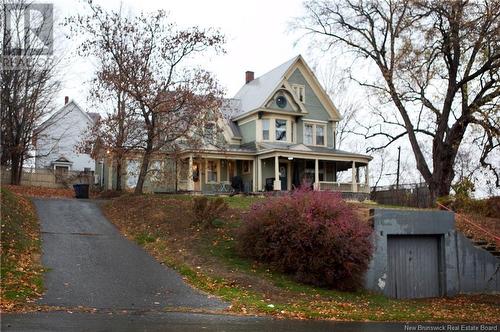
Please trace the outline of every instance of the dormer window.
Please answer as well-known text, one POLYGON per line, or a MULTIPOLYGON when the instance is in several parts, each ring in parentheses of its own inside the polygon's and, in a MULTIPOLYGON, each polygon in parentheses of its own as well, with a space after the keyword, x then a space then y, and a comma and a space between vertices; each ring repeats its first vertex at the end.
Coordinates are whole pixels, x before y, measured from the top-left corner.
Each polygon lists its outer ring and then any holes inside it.
POLYGON ((294 84, 292 86, 293 91, 294 89, 295 94, 301 103, 305 103, 305 87, 304 85, 294 84))

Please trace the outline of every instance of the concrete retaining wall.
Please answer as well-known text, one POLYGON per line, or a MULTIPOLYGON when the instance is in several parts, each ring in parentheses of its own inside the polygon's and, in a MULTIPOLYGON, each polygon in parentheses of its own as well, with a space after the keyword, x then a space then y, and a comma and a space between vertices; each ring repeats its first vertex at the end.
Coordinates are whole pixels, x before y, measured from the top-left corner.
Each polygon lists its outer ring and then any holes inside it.
POLYGON ((500 260, 484 249, 475 247, 471 241, 455 230, 454 219, 454 214, 446 211, 398 210, 386 209, 373 209, 372 214, 374 231, 373 238, 375 246, 374 255, 369 268, 365 276, 365 288, 390 296, 387 287, 391 273, 388 269, 388 257, 387 242, 388 236, 395 235, 433 235, 439 238, 441 273, 440 280, 436 280, 440 285, 441 295, 452 296, 461 293, 493 293, 500 292, 500 260))

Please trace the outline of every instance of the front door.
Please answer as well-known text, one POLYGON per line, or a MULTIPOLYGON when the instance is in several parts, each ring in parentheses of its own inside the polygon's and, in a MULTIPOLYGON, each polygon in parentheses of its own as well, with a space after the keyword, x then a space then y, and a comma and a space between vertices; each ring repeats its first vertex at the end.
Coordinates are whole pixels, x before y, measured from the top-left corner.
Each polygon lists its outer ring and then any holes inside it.
POLYGON ((288 181, 287 180, 288 173, 287 175, 287 168, 288 164, 284 163, 280 163, 279 166, 279 175, 281 183, 281 190, 288 190, 287 185, 288 181))

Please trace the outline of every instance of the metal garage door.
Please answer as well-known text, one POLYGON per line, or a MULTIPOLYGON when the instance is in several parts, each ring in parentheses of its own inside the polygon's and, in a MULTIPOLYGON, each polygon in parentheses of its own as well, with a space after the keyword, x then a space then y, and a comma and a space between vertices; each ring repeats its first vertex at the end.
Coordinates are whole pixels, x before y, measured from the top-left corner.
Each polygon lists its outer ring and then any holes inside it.
POLYGON ((440 253, 439 236, 388 236, 387 240, 388 250, 388 279, 387 290, 389 296, 397 298, 411 298, 434 297, 440 295, 440 253))

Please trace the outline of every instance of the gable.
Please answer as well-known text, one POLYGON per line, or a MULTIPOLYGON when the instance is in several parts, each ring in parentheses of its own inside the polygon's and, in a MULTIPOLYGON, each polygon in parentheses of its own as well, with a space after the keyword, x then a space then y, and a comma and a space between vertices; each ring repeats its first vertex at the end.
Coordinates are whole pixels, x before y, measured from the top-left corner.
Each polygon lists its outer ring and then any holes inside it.
POLYGON ((295 57, 275 68, 261 76, 256 78, 250 82, 245 84, 236 94, 233 98, 240 101, 240 109, 238 113, 234 115, 235 118, 239 116, 257 109, 263 106, 265 103, 282 82, 285 74, 290 67, 299 57, 295 57))
POLYGON ((297 101, 292 92, 287 89, 283 85, 283 87, 279 89, 272 95, 268 99, 264 107, 270 109, 281 111, 286 111, 296 113, 301 113, 303 107, 297 101), (278 106, 276 100, 279 97, 283 97, 287 100, 285 108, 278 106))
MULTIPOLYGON (((306 86, 306 96, 305 107, 299 102, 298 106, 303 114, 311 111, 307 108, 309 107, 313 113, 310 117, 316 119, 327 121, 331 120, 336 121, 342 120, 340 114, 310 68, 307 65, 300 55, 293 58, 263 75, 245 84, 238 92, 234 98, 240 102, 240 108, 236 114, 234 114, 233 119, 240 119, 256 111, 260 108, 269 107, 274 109, 275 104, 269 103, 277 92, 282 88, 289 91, 294 91, 290 88, 292 84, 298 84, 306 86)), ((298 103, 297 96, 292 92, 291 98, 298 103)))
POLYGON ((337 121, 341 120, 341 116, 320 84, 304 63, 298 63, 291 71, 287 80, 290 85, 296 84, 305 86, 305 108, 309 114, 306 118, 327 121, 332 120, 337 121))
POLYGON ((63 106, 60 110, 56 112, 52 115, 46 120, 37 128, 34 130, 40 133, 44 131, 49 130, 54 127, 58 127, 61 122, 66 122, 68 118, 75 120, 81 120, 77 123, 78 125, 83 121, 86 127, 94 122, 94 121, 88 114, 84 112, 76 102, 70 101, 69 103, 63 106))

